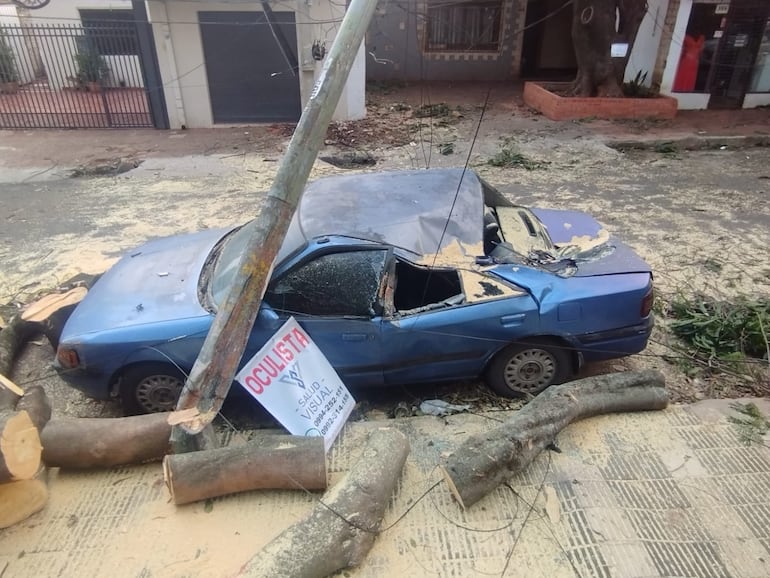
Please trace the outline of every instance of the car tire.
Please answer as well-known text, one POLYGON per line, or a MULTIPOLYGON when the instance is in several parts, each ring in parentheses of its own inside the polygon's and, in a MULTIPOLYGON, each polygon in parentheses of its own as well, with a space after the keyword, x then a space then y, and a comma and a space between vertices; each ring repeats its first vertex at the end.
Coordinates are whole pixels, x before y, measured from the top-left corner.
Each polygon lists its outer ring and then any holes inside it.
POLYGON ((185 382, 185 375, 173 365, 160 363, 148 363, 131 366, 121 376, 119 392, 121 401, 125 414, 130 415, 170 411, 175 409, 177 401, 185 382))
POLYGON ((551 385, 562 383, 572 375, 572 367, 570 351, 567 347, 546 341, 529 341, 510 345, 499 352, 493 359, 487 368, 486 381, 495 392, 505 397, 518 397, 538 394, 551 385))

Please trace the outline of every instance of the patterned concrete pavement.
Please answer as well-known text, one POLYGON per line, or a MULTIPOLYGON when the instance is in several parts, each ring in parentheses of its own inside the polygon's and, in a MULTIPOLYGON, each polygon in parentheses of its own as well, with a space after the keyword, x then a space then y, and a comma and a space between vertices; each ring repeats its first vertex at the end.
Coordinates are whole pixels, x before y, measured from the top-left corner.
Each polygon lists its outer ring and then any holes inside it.
MULTIPOLYGON (((506 414, 460 415, 445 418, 423 417, 385 422, 360 422, 349 425, 330 452, 328 464, 332 484, 352 465, 371 429, 390 425, 404 430, 413 447, 399 488, 384 519, 383 530, 363 566, 343 575, 366 577, 414 576, 651 577, 769 577, 770 571, 770 450, 766 444, 744 445, 736 427, 728 421, 730 401, 721 400, 674 407, 662 412, 605 416, 569 426, 559 437, 560 452, 545 451, 530 468, 463 513, 442 482, 430 489, 441 477, 436 465, 467 435, 491 427, 506 414)), ((0 531, 0 576, 28 577, 47 576, 232 576, 268 540, 309 511, 317 497, 300 491, 253 492, 182 507, 170 505, 158 464, 94 473, 52 471, 49 481, 51 499, 45 510, 17 526, 0 531)), ((770 411, 769 400, 755 400, 765 412, 770 411)))

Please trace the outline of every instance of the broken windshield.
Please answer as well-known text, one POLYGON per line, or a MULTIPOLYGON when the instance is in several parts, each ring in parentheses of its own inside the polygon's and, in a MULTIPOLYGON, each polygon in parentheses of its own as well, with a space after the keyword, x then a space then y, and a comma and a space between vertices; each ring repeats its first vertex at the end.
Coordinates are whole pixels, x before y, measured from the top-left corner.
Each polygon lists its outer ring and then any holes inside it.
MULTIPOLYGON (((214 309, 223 301, 240 265, 240 260, 256 227, 256 220, 250 222, 234 230, 226 236, 212 252, 204 269, 201 281, 205 288, 207 305, 214 309)), ((294 218, 291 222, 281 247, 276 256, 274 263, 280 263, 290 254, 302 247, 306 241, 294 218)))

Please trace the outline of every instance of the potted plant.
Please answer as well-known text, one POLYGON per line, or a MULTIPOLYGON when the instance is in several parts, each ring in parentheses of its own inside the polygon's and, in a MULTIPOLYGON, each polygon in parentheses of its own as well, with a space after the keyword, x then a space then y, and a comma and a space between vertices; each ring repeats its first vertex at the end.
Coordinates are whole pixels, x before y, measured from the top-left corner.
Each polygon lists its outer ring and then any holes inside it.
POLYGON ((3 33, 0 31, 0 93, 5 94, 12 94, 18 91, 19 79, 15 56, 3 33))
POLYGON ((92 92, 98 92, 102 82, 108 73, 109 69, 104 59, 94 47, 87 43, 83 43, 74 57, 77 68, 76 81, 79 87, 92 92))

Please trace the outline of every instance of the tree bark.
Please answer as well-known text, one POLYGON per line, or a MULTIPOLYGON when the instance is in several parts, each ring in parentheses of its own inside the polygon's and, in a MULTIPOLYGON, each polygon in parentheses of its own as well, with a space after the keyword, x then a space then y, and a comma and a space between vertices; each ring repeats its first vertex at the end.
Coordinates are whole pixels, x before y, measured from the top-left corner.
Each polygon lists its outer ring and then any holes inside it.
POLYGON ((573 0, 572 38, 578 67, 577 75, 570 92, 575 96, 592 97, 623 97, 622 87, 625 70, 638 30, 647 8, 646 0, 573 0), (613 42, 628 43, 628 50, 625 57, 611 58, 611 47, 613 42))
POLYGON ((340 569, 356 566, 362 562, 375 540, 384 513, 399 478, 409 451, 408 439, 396 429, 387 428, 373 431, 361 457, 344 478, 326 493, 307 518, 288 528, 268 544, 242 568, 241 575, 264 578, 290 576, 294 578, 324 577, 340 569))
POLYGON ((40 433, 51 418, 51 408, 49 400, 45 391, 42 386, 35 386, 29 387, 16 404, 16 411, 26 411, 38 431, 40 433))
MULTIPOLYGON (((14 315, 0 334, 0 373, 7 378, 11 378, 14 360, 24 345, 32 336, 41 331, 40 324, 29 322, 22 319, 20 315, 14 315)), ((14 409, 19 397, 16 393, 4 387, 0 387, 0 409, 14 409)))
POLYGON ((503 424, 488 431, 468 438, 448 459, 444 469, 444 476, 454 496, 463 508, 471 506, 512 475, 525 469, 543 449, 554 443, 559 432, 571 423, 593 416, 609 413, 654 410, 664 409, 669 401, 662 374, 655 371, 642 371, 595 376, 548 388, 503 424))
POLYGON ((13 411, 5 410, 0 413, 0 483, 9 481, 31 479, 39 469, 42 449, 38 431, 29 415, 26 411, 13 411))
POLYGON ((233 493, 257 489, 296 489, 319 490, 327 488, 326 467, 326 458, 323 438, 282 435, 270 435, 257 438, 244 445, 166 456, 163 461, 164 478, 174 503, 178 505, 233 493))
POLYGON ((42 466, 33 478, 29 479, 0 484, 0 529, 8 527, 26 519, 43 508, 47 502, 48 492, 45 480, 46 469, 42 466))
POLYGON ((77 469, 102 468, 161 460, 167 453, 171 426, 167 423, 169 413, 157 413, 120 418, 58 418, 49 422, 42 432, 43 461, 49 466, 77 469))

